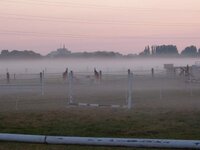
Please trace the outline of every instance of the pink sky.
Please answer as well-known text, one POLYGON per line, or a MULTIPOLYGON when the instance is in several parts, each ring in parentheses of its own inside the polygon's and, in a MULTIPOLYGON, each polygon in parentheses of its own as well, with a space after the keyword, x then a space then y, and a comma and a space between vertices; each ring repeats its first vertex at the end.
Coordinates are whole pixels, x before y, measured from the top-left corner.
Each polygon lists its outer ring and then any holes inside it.
POLYGON ((69 49, 74 52, 79 51, 88 51, 105 50, 121 52, 125 54, 130 53, 137 53, 143 50, 146 45, 171 44, 177 45, 180 50, 189 45, 195 45, 200 49, 200 0, 83 0, 1 0, 0 5, 0 49, 17 49, 22 50, 27 49, 31 49, 44 54, 56 49, 62 44, 66 44, 69 49))

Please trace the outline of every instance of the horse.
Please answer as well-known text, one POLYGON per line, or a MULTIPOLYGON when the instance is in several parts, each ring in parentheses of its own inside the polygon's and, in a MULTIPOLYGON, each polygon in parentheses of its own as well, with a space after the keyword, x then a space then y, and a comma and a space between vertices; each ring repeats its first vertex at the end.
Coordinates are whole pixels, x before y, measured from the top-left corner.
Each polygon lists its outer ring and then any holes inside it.
POLYGON ((68 71, 68 67, 65 72, 63 74, 63 80, 66 80, 67 79, 68 71))
POLYGON ((94 73, 96 81, 97 80, 99 80, 99 74, 96 69, 94 69, 94 73))

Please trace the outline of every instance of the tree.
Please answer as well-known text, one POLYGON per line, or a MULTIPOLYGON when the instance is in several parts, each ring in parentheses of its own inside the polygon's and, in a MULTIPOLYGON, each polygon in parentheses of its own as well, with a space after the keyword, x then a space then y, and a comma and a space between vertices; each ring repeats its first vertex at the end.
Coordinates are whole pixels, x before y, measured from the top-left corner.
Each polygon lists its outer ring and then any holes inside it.
POLYGON ((1 52, 1 56, 8 56, 9 55, 9 51, 7 50, 2 50, 1 52))
POLYGON ((158 55, 178 55, 178 51, 176 46, 172 45, 162 45, 160 46, 156 46, 155 49, 155 54, 158 55))
POLYGON ((181 53, 181 55, 188 56, 197 56, 197 50, 196 46, 192 46, 194 45, 190 46, 189 46, 184 49, 181 53))
POLYGON ((8 50, 2 50, 1 53, 1 58, 38 58, 43 57, 41 55, 32 51, 25 50, 23 51, 14 50, 9 52, 8 50))
POLYGON ((146 46, 143 52, 139 53, 140 56, 149 56, 150 54, 150 47, 148 46, 146 46))
POLYGON ((146 46, 144 51, 145 55, 150 55, 150 47, 148 46, 146 46))

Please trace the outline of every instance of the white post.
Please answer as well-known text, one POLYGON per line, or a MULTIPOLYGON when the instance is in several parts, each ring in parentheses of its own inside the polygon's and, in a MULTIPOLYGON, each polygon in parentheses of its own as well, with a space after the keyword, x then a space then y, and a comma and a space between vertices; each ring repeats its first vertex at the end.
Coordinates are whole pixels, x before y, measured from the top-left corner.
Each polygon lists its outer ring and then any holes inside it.
POLYGON ((129 69, 128 74, 128 98, 127 103, 128 109, 131 109, 132 105, 132 91, 133 85, 132 87, 133 78, 133 74, 132 71, 131 73, 129 69))
POLYGON ((73 102, 73 92, 72 88, 73 80, 73 73, 74 72, 70 71, 69 76, 69 83, 68 92, 69 96, 68 94, 69 102, 69 104, 72 104, 73 102))
POLYGON ((47 68, 45 66, 45 73, 47 73, 47 68))

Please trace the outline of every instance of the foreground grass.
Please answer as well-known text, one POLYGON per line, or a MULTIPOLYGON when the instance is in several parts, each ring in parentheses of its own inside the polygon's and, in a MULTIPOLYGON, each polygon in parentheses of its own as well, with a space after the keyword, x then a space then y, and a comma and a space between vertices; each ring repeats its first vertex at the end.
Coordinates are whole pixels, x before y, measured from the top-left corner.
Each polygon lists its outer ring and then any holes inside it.
MULTIPOLYGON (((166 109, 142 110, 138 109, 130 111, 123 110, 93 109, 81 109, 69 108, 71 109, 57 111, 45 112, 25 112, 3 113, 0 114, 0 133, 18 133, 31 134, 54 135, 77 136, 112 137, 150 138, 173 139, 200 139, 200 111, 186 111, 164 110, 166 109)), ((26 149, 30 150, 35 149, 39 149, 44 150, 48 149, 52 150, 57 149, 95 149, 99 150, 104 149, 117 149, 115 148, 96 147, 80 146, 44 145, 34 144, 10 143, 0 142, 0 149, 13 149, 11 150, 26 149)), ((124 148, 116 148, 119 149, 126 149, 124 148)))

